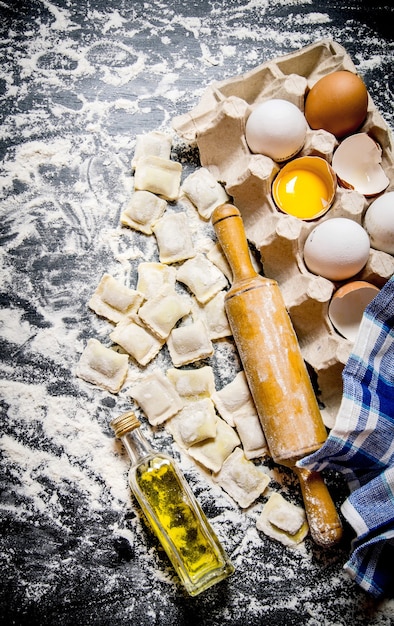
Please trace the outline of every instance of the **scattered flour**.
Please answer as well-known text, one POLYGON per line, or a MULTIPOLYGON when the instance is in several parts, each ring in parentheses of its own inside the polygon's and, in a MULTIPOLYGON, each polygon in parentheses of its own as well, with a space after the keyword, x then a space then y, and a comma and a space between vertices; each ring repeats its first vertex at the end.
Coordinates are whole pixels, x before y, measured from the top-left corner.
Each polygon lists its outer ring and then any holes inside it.
MULTIPOLYGON (((264 61, 329 35, 352 48, 355 60, 372 85, 376 104, 383 107, 387 121, 392 123, 391 95, 378 82, 391 72, 392 52, 372 29, 347 22, 345 31, 335 26, 329 10, 311 12, 313 0, 255 0, 239 2, 210 2, 204 16, 190 5, 177 14, 172 2, 83 4, 41 1, 26 25, 17 6, 4 39, 10 52, 0 70, 4 87, 2 135, 7 145, 0 168, 2 239, 0 273, 3 294, 0 327, 3 346, 0 387, 2 402, 0 441, 6 488, 1 507, 4 518, 18 521, 30 543, 28 551, 15 534, 5 537, 3 574, 23 612, 42 603, 43 611, 52 606, 54 589, 65 606, 76 606, 84 593, 99 593, 103 622, 122 623, 125 617, 142 625, 176 623, 185 607, 170 569, 144 532, 127 487, 128 460, 109 427, 109 419, 131 406, 128 388, 142 373, 133 366, 123 392, 116 398, 74 378, 75 365, 89 335, 107 336, 108 326, 85 306, 105 270, 135 287, 137 263, 155 258, 155 241, 120 228, 118 218, 134 187, 130 166, 137 133, 159 128, 170 133, 171 118, 194 107, 207 84, 241 73, 264 61), (129 562, 114 562, 112 538, 124 539, 134 553, 129 562), (138 609, 140 595, 147 601, 148 610, 138 609), (23 550, 23 566, 17 562, 23 550)), ((262 538, 255 527, 256 511, 244 514, 179 451, 164 431, 145 430, 155 446, 173 453, 209 514, 216 529, 238 569, 225 599, 200 603, 201 624, 262 624, 274 608, 302 616, 304 626, 362 624, 368 603, 341 572, 347 549, 333 556, 316 557, 309 545, 288 553, 262 538)), ((215 354, 215 369, 218 385, 227 383, 240 367, 232 343, 222 341, 215 354)), ((387 601, 376 610, 370 626, 386 626, 394 617, 394 603, 387 601)), ((190 213, 193 235, 203 250, 211 235, 209 228, 201 231, 190 213)), ((179 146, 174 157, 185 162, 184 176, 196 166, 186 148, 179 146)), ((273 473, 284 492, 291 492, 289 478, 273 473)), ((167 361, 161 354, 156 364, 165 369, 167 361)))

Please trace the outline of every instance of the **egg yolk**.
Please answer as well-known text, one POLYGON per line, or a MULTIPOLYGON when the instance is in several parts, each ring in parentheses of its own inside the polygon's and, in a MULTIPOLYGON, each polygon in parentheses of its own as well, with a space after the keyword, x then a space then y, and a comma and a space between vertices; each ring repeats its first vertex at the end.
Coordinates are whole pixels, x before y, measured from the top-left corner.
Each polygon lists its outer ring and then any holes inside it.
POLYGON ((295 169, 285 173, 279 177, 275 189, 280 208, 286 213, 302 219, 312 219, 318 216, 327 209, 329 200, 329 191, 324 181, 315 173, 311 171, 303 169, 295 169))

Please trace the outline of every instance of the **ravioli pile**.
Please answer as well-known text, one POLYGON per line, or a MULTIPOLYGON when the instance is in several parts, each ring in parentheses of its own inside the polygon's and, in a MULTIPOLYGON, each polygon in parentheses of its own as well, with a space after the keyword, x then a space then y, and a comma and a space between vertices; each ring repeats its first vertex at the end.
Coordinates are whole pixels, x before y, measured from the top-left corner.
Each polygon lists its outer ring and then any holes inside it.
MULTIPOLYGON (((143 368, 149 364, 166 344, 173 365, 164 372, 157 367, 146 373, 130 388, 130 395, 144 413, 152 426, 164 425, 181 448, 200 465, 210 472, 213 480, 242 508, 248 508, 266 491, 270 481, 269 475, 252 461, 267 454, 266 442, 243 370, 221 390, 216 390, 212 367, 199 363, 213 355, 215 340, 232 336, 224 308, 225 293, 231 279, 231 271, 218 244, 213 241, 207 252, 195 248, 186 212, 172 211, 168 203, 179 199, 181 194, 193 204, 202 220, 209 220, 215 207, 230 200, 225 191, 208 170, 201 167, 187 177, 181 186, 182 164, 171 160, 172 138, 164 133, 155 131, 144 135, 138 135, 132 166, 134 170, 134 191, 129 203, 121 215, 121 224, 156 238, 159 254, 159 262, 143 262, 139 263, 136 289, 129 288, 107 273, 103 275, 88 304, 96 314, 108 320, 113 325, 109 337, 113 345, 108 347, 95 338, 89 339, 76 368, 77 377, 117 394, 126 382, 130 358, 143 368), (197 363, 198 367, 185 367, 197 363)), ((287 501, 279 493, 272 493, 257 522, 257 528, 286 545, 294 545, 303 540, 309 529, 303 509, 287 501)))

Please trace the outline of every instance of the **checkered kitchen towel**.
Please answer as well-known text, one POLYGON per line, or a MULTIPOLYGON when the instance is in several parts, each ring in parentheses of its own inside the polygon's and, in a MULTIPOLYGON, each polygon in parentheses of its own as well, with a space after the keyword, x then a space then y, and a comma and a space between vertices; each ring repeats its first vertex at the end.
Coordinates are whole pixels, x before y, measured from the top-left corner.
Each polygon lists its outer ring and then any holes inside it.
POLYGON ((344 474, 348 482, 350 495, 340 508, 344 516, 354 529, 356 536, 352 542, 350 558, 345 567, 350 576, 364 589, 377 598, 386 595, 394 596, 394 275, 365 310, 360 329, 351 354, 343 372, 343 396, 334 426, 325 443, 318 451, 299 461, 300 466, 319 471, 325 468, 335 469, 344 474))

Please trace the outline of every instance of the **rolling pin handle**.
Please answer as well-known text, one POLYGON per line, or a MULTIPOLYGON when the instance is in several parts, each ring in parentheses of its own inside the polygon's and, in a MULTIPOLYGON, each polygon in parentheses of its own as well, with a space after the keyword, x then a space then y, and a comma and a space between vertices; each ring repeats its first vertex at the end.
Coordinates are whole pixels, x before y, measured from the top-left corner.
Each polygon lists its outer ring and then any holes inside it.
POLYGON ((319 545, 323 547, 330 547, 338 543, 342 537, 342 524, 335 506, 325 483, 320 473, 301 468, 295 467, 295 471, 299 479, 311 535, 314 541, 319 545))
POLYGON ((216 232, 220 244, 231 268, 233 275, 233 283, 255 278, 258 275, 253 266, 251 260, 249 247, 245 233, 241 215, 238 209, 233 205, 227 203, 217 206, 212 214, 211 220, 216 232))

